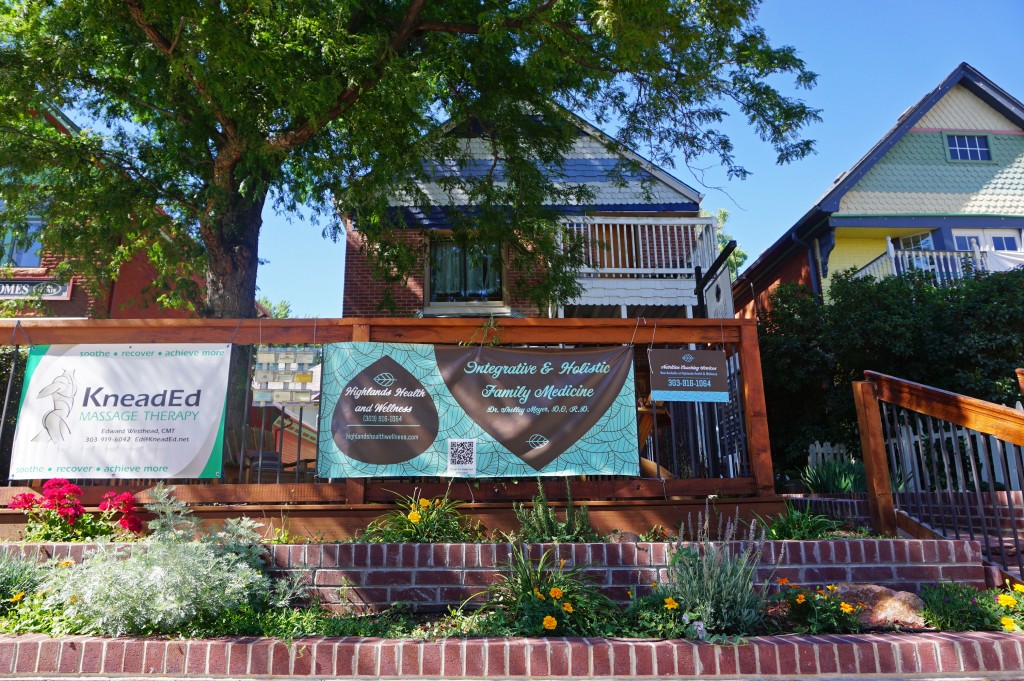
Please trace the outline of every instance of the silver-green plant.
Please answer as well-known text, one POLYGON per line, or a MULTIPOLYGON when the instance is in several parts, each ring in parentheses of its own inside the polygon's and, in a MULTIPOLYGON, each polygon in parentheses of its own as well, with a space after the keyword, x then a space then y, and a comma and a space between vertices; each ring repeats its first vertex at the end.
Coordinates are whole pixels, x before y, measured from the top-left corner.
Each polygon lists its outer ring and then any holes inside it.
POLYGON ((669 583, 663 589, 678 601, 680 609, 692 613, 703 622, 709 634, 732 636, 755 633, 763 627, 767 602, 763 590, 755 589, 755 576, 765 548, 765 534, 756 521, 752 522, 746 540, 736 542, 738 528, 742 525, 738 514, 732 519, 718 517, 717 530, 713 538, 711 531, 711 509, 707 506, 694 523, 692 517, 680 528, 680 538, 670 554, 669 583), (693 541, 684 541, 689 536, 693 541))
POLYGON ((154 541, 142 546, 127 548, 109 546, 100 548, 85 561, 68 569, 54 570, 43 585, 47 605, 64 609, 69 619, 78 623, 78 632, 110 636, 181 633, 191 624, 198 624, 254 601, 270 599, 271 581, 260 572, 235 558, 217 555, 211 545, 201 542, 172 542, 154 541))
POLYGON ((25 559, 19 556, 12 556, 5 553, 0 555, 0 614, 13 607, 27 595, 34 593, 43 579, 45 567, 35 561, 25 559))
POLYGON ((41 585, 42 603, 33 603, 26 617, 48 609, 62 614, 50 627, 53 633, 82 633, 118 636, 133 634, 187 634, 231 612, 247 609, 258 611, 289 606, 306 590, 294 580, 272 580, 264 573, 264 549, 260 544, 259 524, 247 518, 227 520, 219 530, 210 531, 199 522, 185 504, 173 497, 173 489, 159 486, 152 491, 154 501, 145 508, 156 516, 150 523, 151 532, 146 541, 129 546, 102 545, 82 563, 54 569, 41 585))

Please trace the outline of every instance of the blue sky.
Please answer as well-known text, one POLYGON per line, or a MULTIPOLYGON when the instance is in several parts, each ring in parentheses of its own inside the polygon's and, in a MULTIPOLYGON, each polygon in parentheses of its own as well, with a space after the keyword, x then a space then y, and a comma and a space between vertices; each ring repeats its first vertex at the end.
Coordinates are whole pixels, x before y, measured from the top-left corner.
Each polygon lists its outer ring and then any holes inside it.
MULTIPOLYGON (((822 111, 822 122, 807 129, 807 136, 816 140, 817 154, 787 166, 776 166, 771 148, 758 140, 741 119, 735 118, 725 127, 735 143, 737 159, 753 173, 746 181, 728 180, 710 157, 694 165, 704 168, 703 185, 682 165, 670 171, 705 195, 703 206, 711 212, 724 207, 731 215, 726 228, 753 259, 804 214, 839 174, 851 167, 896 121, 901 113, 938 85, 959 63, 965 60, 1017 99, 1024 100, 1024 0, 979 0, 969 3, 946 0, 765 0, 758 19, 775 44, 791 44, 819 78, 816 89, 793 93, 822 111)), ((260 256, 270 261, 261 267, 258 280, 261 295, 290 301, 295 316, 337 317, 341 311, 342 247, 320 237, 320 228, 295 220, 291 223, 268 212, 261 239, 260 256)))

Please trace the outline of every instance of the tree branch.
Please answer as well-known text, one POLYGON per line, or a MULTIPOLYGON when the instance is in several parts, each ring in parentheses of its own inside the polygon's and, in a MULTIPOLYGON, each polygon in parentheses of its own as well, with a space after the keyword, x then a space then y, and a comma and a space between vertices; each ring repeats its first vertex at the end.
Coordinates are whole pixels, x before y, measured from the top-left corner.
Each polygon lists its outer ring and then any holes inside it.
MULTIPOLYGON (((171 58, 176 47, 181 34, 181 28, 172 43, 155 27, 146 22, 143 8, 140 0, 125 0, 125 4, 134 22, 143 32, 154 47, 166 57, 171 58)), ((237 127, 234 121, 224 113, 222 109, 215 103, 205 83, 186 70, 187 77, 200 95, 202 99, 212 112, 227 138, 236 139, 238 135, 237 127)), ((181 27, 185 26, 183 17, 181 27)))

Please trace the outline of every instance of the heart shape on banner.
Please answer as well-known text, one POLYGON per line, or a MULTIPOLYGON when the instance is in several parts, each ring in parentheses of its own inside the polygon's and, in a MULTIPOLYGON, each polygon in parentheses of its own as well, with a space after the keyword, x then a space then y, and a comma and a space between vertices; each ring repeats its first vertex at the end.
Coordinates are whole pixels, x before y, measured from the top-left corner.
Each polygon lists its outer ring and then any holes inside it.
POLYGON ((482 347, 435 346, 434 351, 441 376, 452 395, 468 416, 497 441, 535 470, 540 471, 584 436, 604 415, 619 395, 630 372, 633 350, 628 347, 578 349, 564 355, 544 349, 529 350, 482 347))

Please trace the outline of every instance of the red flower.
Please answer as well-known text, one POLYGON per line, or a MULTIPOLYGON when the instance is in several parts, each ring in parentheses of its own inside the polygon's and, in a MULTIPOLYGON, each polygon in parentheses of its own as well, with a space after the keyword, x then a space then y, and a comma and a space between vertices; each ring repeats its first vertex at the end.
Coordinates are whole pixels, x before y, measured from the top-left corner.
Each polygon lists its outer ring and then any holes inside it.
POLYGON ((99 505, 99 511, 115 511, 123 513, 132 513, 135 509, 135 500, 133 495, 127 492, 119 494, 112 492, 108 492, 103 496, 103 500, 99 505))
POLYGON ((131 515, 124 515, 119 521, 120 526, 126 530, 138 534, 142 533, 142 521, 137 516, 131 515))
POLYGON ((24 493, 20 493, 14 496, 8 505, 9 509, 30 511, 39 506, 42 499, 29 491, 24 493))

